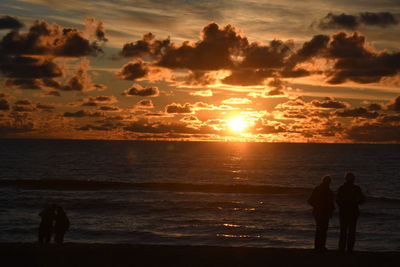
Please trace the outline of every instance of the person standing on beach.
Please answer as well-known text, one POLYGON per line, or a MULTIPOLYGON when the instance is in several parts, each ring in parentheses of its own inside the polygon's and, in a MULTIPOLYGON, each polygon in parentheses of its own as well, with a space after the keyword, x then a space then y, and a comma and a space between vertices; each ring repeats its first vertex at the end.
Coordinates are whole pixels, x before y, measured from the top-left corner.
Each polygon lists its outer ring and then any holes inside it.
POLYGON ((336 197, 336 201, 339 207, 340 228, 339 250, 344 253, 347 247, 347 252, 352 253, 354 248, 355 240, 356 228, 357 220, 359 216, 359 204, 363 204, 365 201, 365 197, 362 192, 360 187, 354 184, 355 177, 353 173, 349 172, 345 174, 345 182, 339 189, 336 197))
POLYGON ((61 206, 56 206, 56 211, 55 220, 54 231, 55 235, 54 240, 56 244, 62 244, 64 240, 64 236, 66 231, 68 231, 70 224, 69 220, 64 210, 61 206))
POLYGON ((315 250, 327 251, 325 244, 326 244, 328 225, 329 227, 329 221, 332 216, 333 212, 335 208, 334 203, 334 195, 330 188, 331 179, 330 176, 324 176, 321 184, 314 188, 308 202, 313 208, 313 215, 315 220, 316 226, 315 238, 314 245, 315 250))
POLYGON ((41 216, 41 221, 39 226, 38 235, 38 240, 40 244, 46 244, 50 243, 53 232, 53 223, 55 215, 53 206, 49 206, 45 208, 39 213, 40 218, 41 216))

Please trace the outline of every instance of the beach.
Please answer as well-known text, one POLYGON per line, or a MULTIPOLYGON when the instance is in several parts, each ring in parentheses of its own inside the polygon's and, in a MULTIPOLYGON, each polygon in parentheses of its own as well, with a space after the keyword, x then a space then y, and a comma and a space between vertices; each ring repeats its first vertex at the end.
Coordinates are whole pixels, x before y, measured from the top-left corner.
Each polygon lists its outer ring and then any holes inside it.
POLYGON ((2 266, 12 267, 17 266, 56 266, 60 267, 67 266, 153 266, 364 266, 398 266, 400 261, 400 252, 357 252, 353 255, 341 254, 335 250, 322 253, 307 249, 261 248, 239 247, 195 246, 140 245, 128 244, 100 244, 68 243, 60 246, 54 245, 40 245, 33 243, 1 243, 0 251, 2 266))

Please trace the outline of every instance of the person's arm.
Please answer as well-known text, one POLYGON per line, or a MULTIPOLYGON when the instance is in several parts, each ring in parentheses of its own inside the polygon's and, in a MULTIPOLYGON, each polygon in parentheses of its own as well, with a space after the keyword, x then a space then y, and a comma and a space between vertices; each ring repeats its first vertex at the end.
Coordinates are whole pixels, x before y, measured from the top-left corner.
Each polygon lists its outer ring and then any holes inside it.
POLYGON ((315 207, 316 203, 316 195, 315 191, 316 191, 315 189, 313 190, 311 195, 307 201, 312 207, 315 207))
POLYGON ((366 198, 362 191, 360 187, 358 187, 358 203, 361 204, 365 203, 366 199, 366 198))

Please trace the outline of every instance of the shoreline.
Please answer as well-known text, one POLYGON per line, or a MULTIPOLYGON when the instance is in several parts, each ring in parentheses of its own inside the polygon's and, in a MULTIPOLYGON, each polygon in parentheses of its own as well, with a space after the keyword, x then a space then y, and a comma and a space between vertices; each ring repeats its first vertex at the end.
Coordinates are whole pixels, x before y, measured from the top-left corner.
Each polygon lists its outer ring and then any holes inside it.
POLYGON ((364 266, 399 266, 400 260, 400 252, 376 252, 356 251, 354 255, 342 254, 335 250, 324 252, 317 252, 311 249, 270 248, 236 247, 204 246, 145 245, 122 244, 78 243, 68 243, 61 245, 40 245, 36 243, 0 243, 0 261, 2 266, 121 266, 250 266, 364 266))

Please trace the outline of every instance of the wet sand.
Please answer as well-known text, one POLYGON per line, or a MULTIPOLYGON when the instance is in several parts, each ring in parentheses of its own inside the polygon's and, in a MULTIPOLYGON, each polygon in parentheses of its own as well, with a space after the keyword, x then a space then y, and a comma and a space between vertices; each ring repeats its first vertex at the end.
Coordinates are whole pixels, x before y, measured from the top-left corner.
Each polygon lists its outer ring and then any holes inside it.
POLYGON ((188 246, 142 245, 120 244, 94 244, 68 243, 60 246, 54 245, 42 245, 27 243, 0 243, 0 264, 5 267, 18 266, 57 266, 61 267, 68 266, 187 266, 315 266, 333 266, 337 267, 348 266, 377 266, 381 267, 394 266, 400 266, 400 252, 357 252, 353 255, 343 255, 335 251, 320 253, 307 249, 258 248, 236 247, 188 246))

